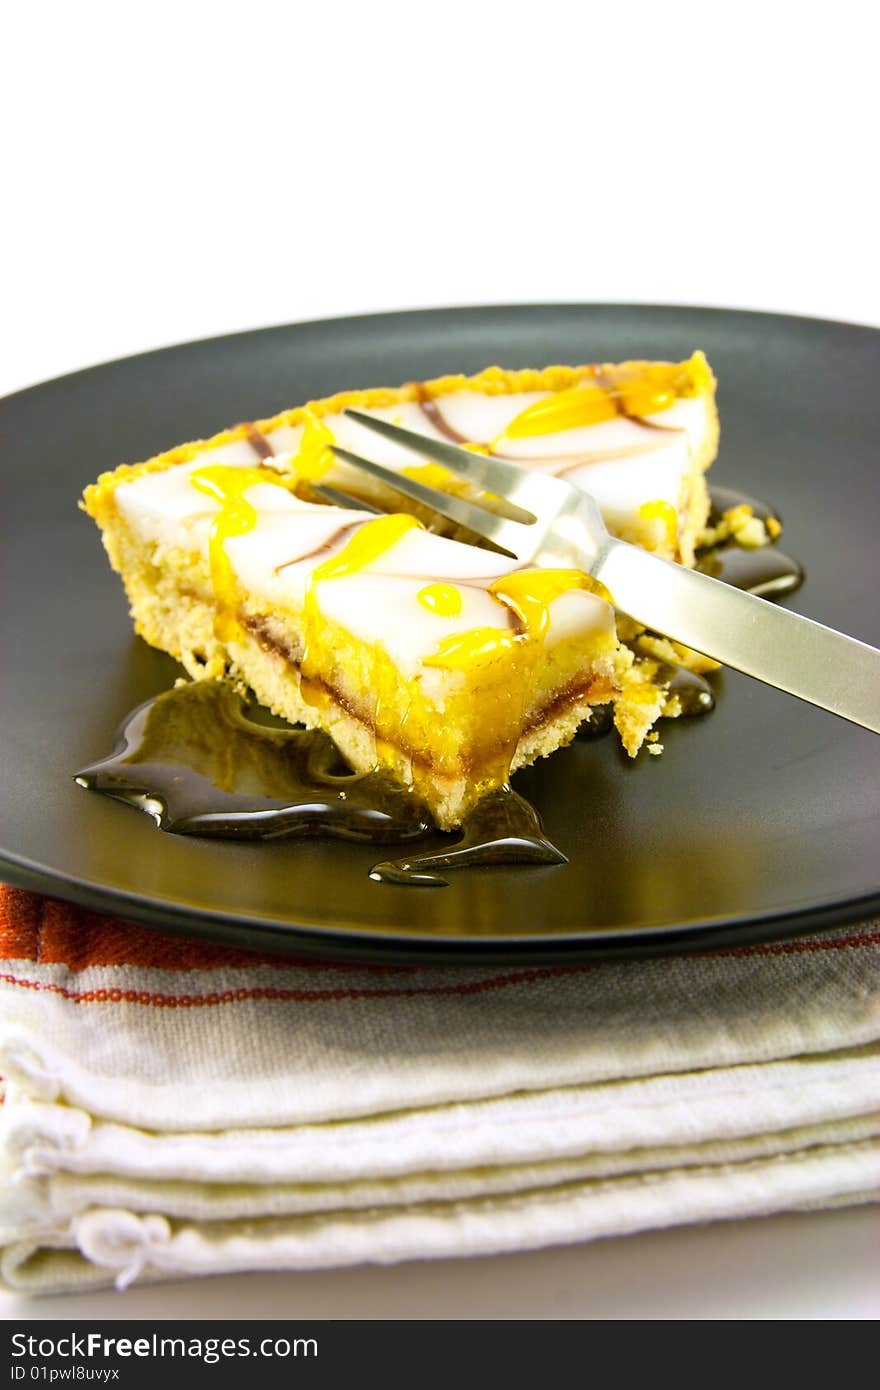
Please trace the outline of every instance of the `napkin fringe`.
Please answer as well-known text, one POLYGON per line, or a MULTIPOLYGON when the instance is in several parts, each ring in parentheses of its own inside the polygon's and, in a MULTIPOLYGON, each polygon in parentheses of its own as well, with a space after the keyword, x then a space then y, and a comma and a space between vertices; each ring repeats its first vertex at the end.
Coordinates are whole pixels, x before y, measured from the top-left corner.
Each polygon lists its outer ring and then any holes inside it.
POLYGON ((9 1083, 17 1083, 20 1088, 35 1099, 49 1102, 57 1099, 61 1090, 61 1081, 44 1057, 28 1039, 12 1033, 3 1037, 2 1048, 4 1079, 8 1087, 9 1083))

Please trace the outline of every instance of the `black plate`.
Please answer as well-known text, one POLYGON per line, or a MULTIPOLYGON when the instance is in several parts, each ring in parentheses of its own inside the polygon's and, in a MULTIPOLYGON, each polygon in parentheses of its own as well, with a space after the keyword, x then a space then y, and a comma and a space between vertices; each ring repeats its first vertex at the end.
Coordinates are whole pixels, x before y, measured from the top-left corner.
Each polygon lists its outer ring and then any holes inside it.
POLYGON ((398 888, 370 883, 366 872, 382 851, 336 842, 234 844, 165 836, 141 813, 77 788, 70 774, 109 751, 115 727, 133 706, 169 686, 180 668, 133 637, 120 584, 109 570, 92 523, 75 509, 79 492, 105 468, 341 388, 379 385, 499 364, 512 367, 633 357, 679 358, 703 347, 719 376, 723 445, 712 478, 775 503, 786 521, 784 547, 806 565, 808 582, 792 602, 801 612, 880 645, 880 607, 876 598, 877 472, 880 431, 880 333, 861 327, 771 315, 658 307, 551 306, 442 310, 310 323, 195 343, 102 366, 25 391, 1 403, 4 505, 0 727, 4 744, 0 872, 14 882, 175 931, 299 953, 466 961, 557 960, 744 943, 855 920, 879 909, 880 738, 744 677, 725 672, 714 714, 663 726, 664 756, 628 763, 613 739, 574 745, 518 775, 514 783, 541 809, 550 837, 571 859, 566 867, 462 870, 445 889, 398 888))

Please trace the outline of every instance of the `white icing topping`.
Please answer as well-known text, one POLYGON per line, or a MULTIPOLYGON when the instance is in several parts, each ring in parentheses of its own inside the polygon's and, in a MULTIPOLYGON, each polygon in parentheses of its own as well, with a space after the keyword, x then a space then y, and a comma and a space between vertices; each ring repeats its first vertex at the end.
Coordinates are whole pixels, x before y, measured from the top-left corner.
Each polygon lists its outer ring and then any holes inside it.
MULTIPOLYGON (((160 472, 145 474, 132 481, 119 484, 115 492, 117 507, 128 523, 136 528, 141 537, 169 546, 198 551, 206 550, 211 520, 219 510, 219 503, 194 487, 190 475, 205 464, 205 454, 194 460, 160 472)), ((265 511, 300 511, 307 506, 286 489, 268 483, 246 491, 249 499, 256 494, 255 504, 265 511)), ((253 466, 254 459, 238 461, 243 466, 253 466)), ((216 462, 211 451, 211 463, 216 462)))
MULTIPOLYGON (((710 417, 703 397, 683 398, 645 420, 660 427, 655 430, 623 417, 543 436, 500 441, 498 452, 538 471, 559 472, 595 496, 609 528, 618 532, 638 525, 641 504, 662 499, 678 511, 683 499, 683 482, 689 471, 691 455, 703 442, 710 417)), ((552 393, 534 392, 489 396, 465 389, 438 398, 433 404, 452 428, 474 442, 491 442, 528 406, 552 393)), ((191 507, 184 497, 183 475, 205 464, 255 464, 257 458, 250 443, 245 439, 205 450, 193 461, 155 476, 164 480, 149 501, 156 520, 175 517, 185 522, 173 543, 185 545, 191 533, 191 507)), ((368 431, 342 414, 329 414, 321 419, 338 444, 395 470, 416 469, 428 460, 368 431)), ((417 402, 405 402, 392 406, 365 411, 430 437, 444 438, 417 402)), ((295 461, 305 427, 281 425, 265 435, 273 451, 273 465, 282 467, 295 461)), ((334 463, 326 480, 367 497, 388 497, 380 485, 341 462, 334 463)), ((213 505, 204 497, 198 507, 203 516, 211 516, 213 505)), ((116 490, 123 510, 129 484, 123 484, 116 490)))
MULTIPOLYGON (((491 581, 518 568, 514 561, 413 527, 372 562, 350 575, 318 582, 315 592, 319 610, 364 642, 381 644, 406 677, 414 676, 444 638, 482 626, 505 629, 511 624, 507 604, 487 591, 491 581), (418 601, 421 589, 438 582, 456 585, 461 599, 461 612, 448 616, 433 612, 418 601)), ((258 513, 255 527, 225 541, 226 553, 246 593, 253 599, 295 613, 302 610, 312 571, 347 541, 346 528, 367 523, 365 513, 305 503, 286 489, 267 482, 247 488, 244 495, 258 513)), ((197 550, 206 558, 210 524, 220 505, 194 488, 190 476, 198 465, 191 463, 160 473, 147 474, 116 489, 119 506, 130 527, 145 540, 197 550)), ((564 594, 552 602, 545 644, 550 648, 564 638, 614 632, 612 606, 588 593, 564 594)))
POLYGON ((425 585, 425 579, 383 574, 369 570, 320 584, 316 593, 321 613, 367 644, 380 643, 405 677, 410 678, 417 674, 425 656, 434 653, 445 638, 474 628, 487 626, 505 629, 509 626, 508 608, 484 589, 465 587, 461 589, 462 610, 456 617, 444 616, 430 611, 418 602, 418 593, 425 585))
MULTIPOLYGON (((490 582, 518 567, 499 555, 419 530, 409 530, 385 552, 355 574, 318 583, 314 591, 320 610, 364 641, 381 643, 404 673, 411 676, 444 638, 479 626, 506 627, 509 615, 501 601, 486 591, 490 582), (419 603, 419 590, 432 583, 458 584, 461 612, 447 617, 419 603)), ((642 504, 663 499, 678 511, 692 451, 701 446, 710 417, 704 398, 681 399, 649 419, 662 428, 652 429, 624 417, 537 437, 501 441, 497 452, 520 459, 524 467, 559 473, 594 495, 611 530, 620 532, 637 523, 642 504)), ((246 592, 258 602, 296 613, 302 610, 312 571, 348 539, 343 529, 365 523, 365 513, 313 505, 298 498, 288 489, 266 481, 245 489, 245 496, 258 513, 254 529, 225 540, 226 553, 246 592)), ((220 504, 192 485, 191 473, 206 465, 255 466, 259 459, 252 444, 246 438, 214 448, 204 448, 192 461, 118 485, 116 503, 129 524, 144 540, 207 555, 209 531, 220 504)), ((493 442, 522 410, 551 393, 537 392, 490 396, 466 389, 438 398, 434 405, 451 428, 474 442, 493 442)), ((613 630, 613 609, 586 591, 570 591, 552 601, 546 643, 613 630)), ((321 418, 337 443, 395 469, 411 469, 428 460, 381 438, 339 413, 321 418)), ((445 438, 418 402, 407 402, 367 412, 433 438, 445 438)), ((294 466, 305 426, 281 425, 265 434, 278 467, 294 466)), ((371 483, 337 462, 327 479, 369 495, 371 483)))
POLYGON ((611 632, 614 626, 613 610, 602 598, 586 590, 573 589, 554 599, 550 607, 551 623, 547 638, 547 646, 574 637, 583 630, 585 625, 611 632))
POLYGON ((235 465, 248 465, 253 466, 258 460, 254 448, 247 438, 242 438, 210 449, 210 460, 203 455, 200 461, 202 465, 209 460, 212 464, 235 465))
MULTIPOLYGON (((552 460, 584 454, 593 456, 634 449, 649 450, 655 446, 659 436, 652 430, 647 430, 634 420, 619 416, 586 426, 558 431, 542 436, 500 440, 496 450, 500 455, 524 459, 552 460)), ((687 458, 687 442, 684 438, 685 454, 687 458)))
MULTIPOLYGON (((499 440, 496 452, 534 470, 559 472, 595 496, 609 529, 619 531, 639 525, 639 507, 647 501, 666 500, 678 512, 683 500, 683 483, 690 470, 692 453, 700 447, 708 427, 707 406, 702 398, 678 400, 667 410, 648 418, 648 426, 624 417, 537 437, 499 440), (649 428, 653 421, 663 429, 649 428), (580 457, 585 461, 575 470, 580 457)), ((522 393, 489 397, 469 390, 438 398, 434 404, 451 427, 472 442, 493 442, 508 424, 530 404, 551 393, 522 393)), ((323 422, 340 444, 392 468, 414 468, 426 461, 339 415, 328 415, 323 422)), ((402 406, 364 412, 391 419, 421 434, 442 438, 420 406, 410 402, 402 406)), ((369 497, 379 497, 381 489, 366 476, 338 463, 332 469, 332 482, 369 497)))
POLYGON ((667 409, 644 417, 650 423, 665 428, 686 429, 693 445, 698 444, 704 434, 707 419, 705 401, 701 396, 677 398, 667 409))
MULTIPOLYGON (((388 466, 401 468, 418 466, 419 458, 410 450, 404 449, 372 432, 346 416, 336 415, 327 417, 326 422, 336 436, 338 443, 360 453, 365 453, 388 466)), ((364 413, 419 433, 429 438, 440 439, 444 438, 443 434, 434 426, 417 402, 404 402, 391 407, 371 408, 364 413)))
MULTIPOLYGON (((507 628, 509 621, 507 605, 486 590, 490 582, 517 569, 515 561, 417 529, 407 531, 391 548, 352 575, 320 583, 316 590, 319 609, 365 643, 380 642, 405 675, 414 674, 424 656, 432 653, 443 638, 481 626, 507 628), (453 616, 436 614, 417 601, 419 592, 427 585, 439 582, 456 584, 461 600, 461 612, 453 616)), ((248 592, 269 598, 280 608, 297 610, 302 607, 312 571, 328 557, 329 552, 314 553, 344 527, 364 522, 362 513, 315 507, 308 509, 318 515, 297 517, 297 550, 292 549, 293 533, 283 516, 261 514, 253 531, 226 541, 227 553, 248 592), (290 563, 297 553, 305 558, 290 563)), ((613 610, 601 599, 584 591, 553 600, 545 643, 549 648, 567 637, 614 629, 613 610)), ((249 500, 263 489, 248 489, 249 500)))
POLYGON ((551 393, 541 392, 489 395, 471 390, 463 390, 436 398, 434 407, 453 430, 474 442, 487 444, 496 439, 513 419, 525 409, 551 393))
MULTIPOLYGON (((419 456, 366 430, 355 421, 341 414, 329 414, 320 417, 320 423, 332 433, 335 443, 354 452, 367 455, 376 461, 395 469, 418 466, 419 456)), ((405 402, 391 407, 381 408, 374 407, 365 412, 433 438, 444 437, 431 424, 417 403, 405 402)), ((296 426, 282 425, 264 435, 276 456, 285 453, 295 456, 300 446, 305 426, 301 424, 296 426)), ((334 466, 334 479, 345 467, 344 463, 334 466)), ((252 450, 248 462, 255 462, 252 450)), ((203 456, 202 462, 208 461, 207 456, 203 456)), ((210 461, 214 461, 213 452, 210 461)))
POLYGON ((280 424, 273 429, 264 433, 264 437, 272 449, 274 455, 289 452, 295 452, 299 445, 302 433, 302 426, 293 427, 286 424, 280 424))
POLYGON ((414 529, 404 534, 394 547, 385 553, 368 568, 386 574, 410 574, 419 576, 426 582, 432 579, 470 580, 487 583, 492 579, 509 573, 516 568, 516 562, 496 553, 457 543, 453 545, 442 536, 414 529))
POLYGON ((564 477, 589 492, 596 500, 607 526, 614 531, 619 531, 638 521, 639 509, 648 500, 665 500, 677 510, 680 503, 682 479, 688 465, 687 448, 674 433, 669 443, 650 452, 634 454, 610 460, 590 462, 565 472, 564 477))

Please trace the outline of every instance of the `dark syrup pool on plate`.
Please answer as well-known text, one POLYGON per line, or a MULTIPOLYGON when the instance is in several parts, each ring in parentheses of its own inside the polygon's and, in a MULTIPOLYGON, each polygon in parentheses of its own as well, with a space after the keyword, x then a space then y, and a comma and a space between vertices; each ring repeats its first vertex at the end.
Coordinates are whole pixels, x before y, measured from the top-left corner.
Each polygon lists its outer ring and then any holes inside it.
MULTIPOLYGON (((437 834, 429 813, 416 796, 381 770, 358 774, 349 770, 332 741, 323 733, 257 722, 233 688, 221 682, 186 682, 140 706, 125 719, 112 755, 76 773, 78 784, 121 800, 151 815, 161 829, 174 833, 237 839, 321 836, 386 845, 403 845, 437 834)), ((559 864, 567 860, 547 839, 538 811, 507 785, 483 797, 446 848, 377 863, 369 875, 376 882, 444 887, 446 881, 437 870, 498 863, 559 864)), ((696 567, 729 584, 763 596, 777 598, 793 592, 803 580, 801 565, 770 545, 751 551, 730 542, 703 552, 696 567)), ((710 682, 684 668, 669 665, 659 673, 680 700, 683 715, 707 714, 715 702, 710 682)), ((763 520, 776 516, 766 504, 727 489, 713 488, 711 525, 729 508, 746 504, 763 520)), ((582 726, 577 737, 600 738, 613 727, 610 706, 597 707, 582 726)))

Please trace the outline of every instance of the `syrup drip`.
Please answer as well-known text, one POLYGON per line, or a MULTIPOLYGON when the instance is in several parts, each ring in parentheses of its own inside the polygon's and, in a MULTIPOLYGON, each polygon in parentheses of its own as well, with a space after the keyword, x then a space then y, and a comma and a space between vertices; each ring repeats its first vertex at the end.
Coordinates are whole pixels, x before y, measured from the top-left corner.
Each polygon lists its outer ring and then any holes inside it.
POLYGON ((707 713, 715 707, 715 697, 712 687, 704 677, 681 666, 670 663, 662 666, 659 675, 660 680, 668 680, 668 693, 678 697, 682 715, 690 717, 707 713))
POLYGON ((706 714, 715 707, 715 696, 711 685, 704 677, 676 663, 664 662, 659 665, 656 679, 667 685, 669 695, 678 697, 682 717, 691 717, 706 714))
POLYGON ((317 417, 309 411, 301 439, 299 451, 294 461, 294 468, 298 481, 318 481, 327 474, 336 462, 330 448, 335 442, 334 433, 317 417))
MULTIPOLYGON (((160 828, 174 833, 242 839, 319 836, 381 844, 404 843, 424 838, 434 830, 430 816, 417 797, 381 768, 365 774, 352 773, 327 735, 301 729, 264 727, 247 717, 243 699, 229 686, 219 682, 193 682, 168 691, 135 710, 127 719, 111 756, 76 773, 78 784, 124 801, 153 816, 160 828)), ((538 812, 506 784, 489 792, 476 806, 450 847, 377 864, 369 876, 376 882, 395 885, 446 886, 446 880, 435 870, 506 863, 557 865, 568 861, 547 839, 538 812)), ((737 587, 772 598, 791 593, 804 579, 800 564, 770 546, 748 551, 731 542, 703 552, 697 567, 737 587)), ((393 528, 416 524, 411 520, 383 518, 384 524, 358 528, 345 547, 315 572, 314 578, 329 579, 358 568, 391 543, 393 528)), ((563 575, 547 570, 547 591, 516 593, 517 576, 505 576, 495 591, 521 626, 520 636, 541 631, 545 608, 563 575)), ((659 670, 687 716, 709 712, 715 697, 708 680, 669 662, 659 670)), ((771 507, 730 489, 712 488, 711 525, 732 507, 747 505, 762 520, 776 517, 771 507)), ((611 705, 595 706, 577 733, 580 739, 602 738, 614 725, 611 705)), ((237 525, 248 530, 248 514, 236 515, 233 500, 230 534, 237 525)), ((487 629, 493 643, 502 639, 498 630, 487 629)))
POLYGON ((417 798, 390 775, 379 770, 359 775, 348 769, 331 739, 320 731, 260 726, 246 717, 244 701, 229 684, 207 680, 181 685, 138 707, 126 720, 113 755, 80 771, 74 779, 82 786, 108 794, 152 815, 160 829, 174 833, 242 839, 268 839, 280 836, 322 836, 378 843, 396 843, 424 837, 434 828, 429 814, 417 798))
POLYGON ((804 573, 799 563, 786 554, 769 546, 756 550, 742 549, 734 544, 713 549, 699 559, 697 569, 736 587, 762 597, 777 598, 793 593, 803 583, 804 573))
POLYGON ((448 886, 447 881, 433 870, 441 868, 458 868, 470 865, 486 865, 510 863, 546 864, 558 865, 569 861, 547 838, 537 810, 507 785, 490 792, 478 802, 462 829, 459 840, 452 848, 377 864, 369 873, 372 880, 388 884, 439 887, 448 886))

